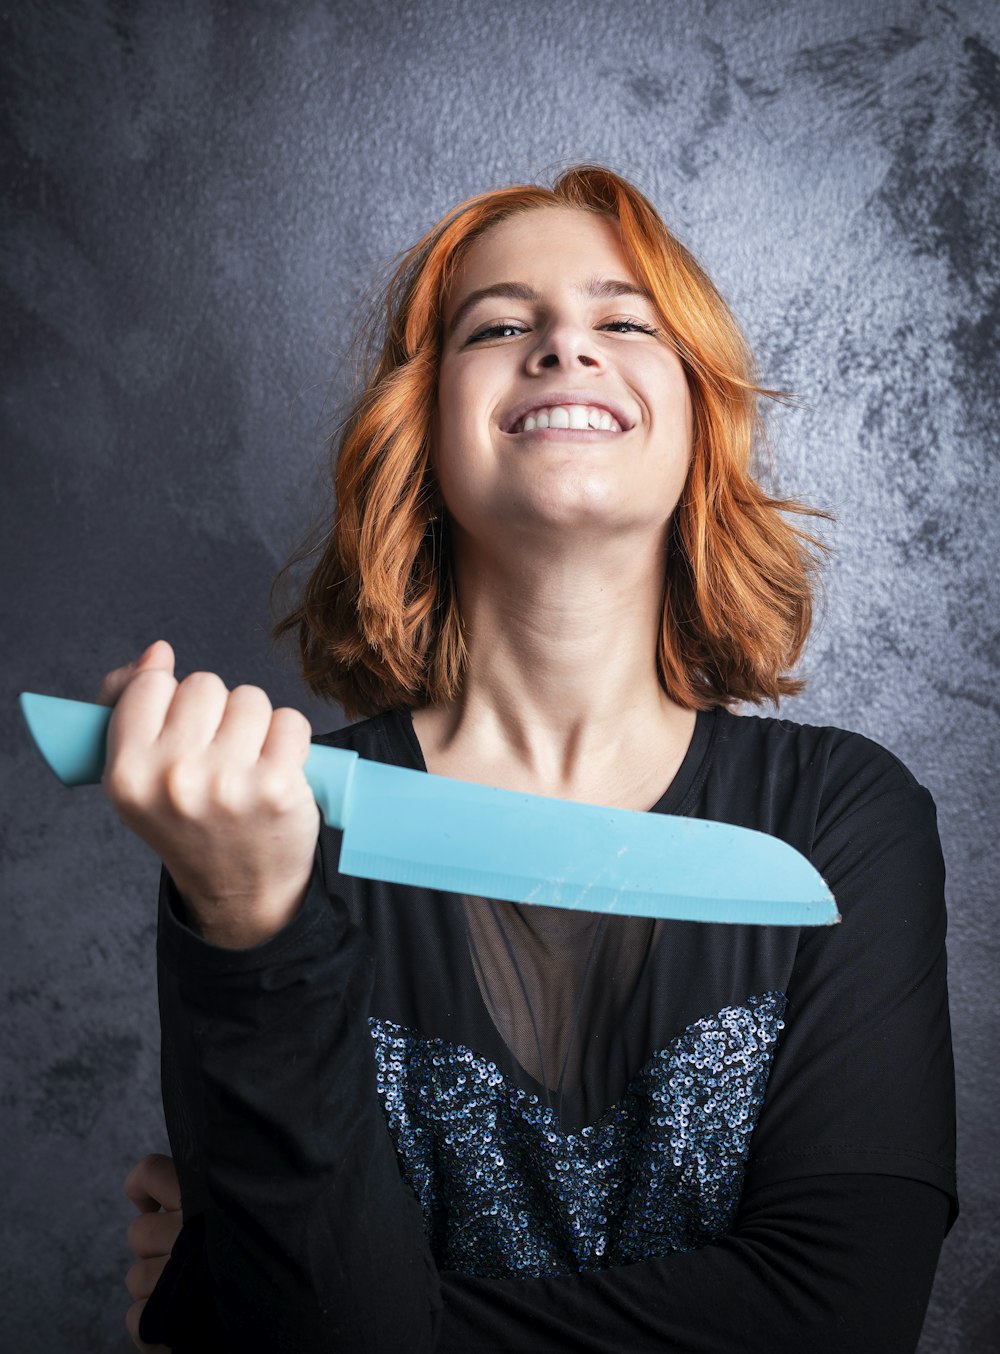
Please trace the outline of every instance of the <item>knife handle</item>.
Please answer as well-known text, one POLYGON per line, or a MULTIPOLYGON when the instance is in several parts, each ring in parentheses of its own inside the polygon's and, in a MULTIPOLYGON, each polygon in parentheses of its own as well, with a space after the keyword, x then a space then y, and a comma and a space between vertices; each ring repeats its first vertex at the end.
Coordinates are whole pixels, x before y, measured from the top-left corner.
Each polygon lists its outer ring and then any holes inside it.
MULTIPOLYGON (((106 759, 106 738, 113 707, 26 692, 18 696, 21 712, 35 745, 48 766, 64 785, 73 786, 100 783, 106 759)), ((303 770, 324 820, 331 827, 345 828, 349 809, 349 793, 359 755, 353 751, 312 745, 303 770)))

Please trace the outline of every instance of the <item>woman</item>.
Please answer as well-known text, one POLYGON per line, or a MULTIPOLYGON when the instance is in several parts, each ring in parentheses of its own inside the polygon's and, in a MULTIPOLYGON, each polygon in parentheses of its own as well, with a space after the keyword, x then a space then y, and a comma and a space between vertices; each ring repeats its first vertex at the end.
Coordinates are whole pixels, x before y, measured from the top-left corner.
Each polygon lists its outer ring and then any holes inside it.
POLYGON ((579 801, 724 820, 776 834, 809 855, 834 891, 843 923, 814 931, 606 918, 359 881, 337 874, 337 835, 321 826, 301 769, 310 745, 307 721, 256 691, 197 672, 177 685, 167 644, 106 677, 101 697, 114 705, 105 789, 119 813, 163 859, 159 948, 165 1108, 181 1191, 168 1158, 146 1158, 125 1183, 143 1214, 132 1224, 131 1333, 184 1350, 465 1350, 904 1351, 916 1346, 942 1238, 955 1216, 953 1083, 945 976, 943 870, 930 797, 892 755, 853 733, 732 714, 732 706, 788 695, 810 617, 811 539, 782 515, 807 510, 769 498, 751 477, 763 390, 734 321, 708 279, 634 187, 602 167, 579 166, 549 188, 513 187, 463 202, 408 253, 388 290, 384 340, 338 445, 335 524, 300 604, 277 629, 299 633, 305 681, 361 721, 318 741, 438 774, 579 801))

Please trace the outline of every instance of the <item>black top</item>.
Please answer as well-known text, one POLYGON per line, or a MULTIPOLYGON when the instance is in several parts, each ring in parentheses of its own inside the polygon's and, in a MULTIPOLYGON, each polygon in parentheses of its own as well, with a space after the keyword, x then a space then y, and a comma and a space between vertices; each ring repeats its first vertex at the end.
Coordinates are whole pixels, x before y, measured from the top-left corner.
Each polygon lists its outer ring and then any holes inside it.
MULTIPOLYGON (((355 879, 338 873, 339 834, 324 827, 307 904, 286 930, 252 951, 220 951, 190 932, 169 879, 163 878, 160 936, 165 1111, 182 1185, 187 1233, 144 1318, 144 1339, 166 1338, 158 1323, 169 1308, 175 1351, 200 1348, 182 1332, 192 1311, 213 1349, 287 1349, 757 1349, 908 1350, 916 1344, 942 1234, 955 1218, 953 1077, 946 993, 943 874, 932 799, 892 755, 856 734, 716 711, 700 714, 686 760, 653 811, 716 819, 773 833, 807 854, 831 887, 843 920, 834 928, 727 926, 570 914, 355 879)), ((424 770, 409 714, 395 711, 318 739, 382 761, 424 770)))

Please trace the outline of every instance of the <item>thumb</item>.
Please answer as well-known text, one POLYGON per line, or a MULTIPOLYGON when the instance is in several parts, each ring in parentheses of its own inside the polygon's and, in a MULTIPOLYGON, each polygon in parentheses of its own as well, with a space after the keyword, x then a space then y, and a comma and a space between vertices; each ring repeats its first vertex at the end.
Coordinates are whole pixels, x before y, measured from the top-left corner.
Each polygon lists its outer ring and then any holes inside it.
POLYGON ((157 640, 147 647, 140 655, 125 666, 114 670, 104 677, 97 699, 97 703, 114 707, 122 692, 132 679, 141 672, 161 669, 173 676, 175 659, 173 648, 164 640, 157 640))
POLYGON ((158 668, 166 670, 172 674, 174 670, 175 656, 171 645, 166 640, 155 640, 129 665, 134 671, 158 668))

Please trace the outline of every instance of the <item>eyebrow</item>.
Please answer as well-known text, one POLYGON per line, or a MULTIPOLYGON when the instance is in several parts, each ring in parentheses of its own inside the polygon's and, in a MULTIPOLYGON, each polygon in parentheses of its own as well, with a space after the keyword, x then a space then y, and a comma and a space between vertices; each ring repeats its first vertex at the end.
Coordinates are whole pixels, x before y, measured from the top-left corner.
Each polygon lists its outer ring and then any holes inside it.
MULTIPOLYGON (((527 284, 512 281, 495 283, 470 293, 459 305, 447 329, 447 337, 452 336, 468 313, 482 300, 498 297, 528 301, 539 301, 539 294, 527 284)), ((652 293, 635 283, 613 278, 592 277, 574 290, 591 299, 613 298, 627 295, 640 297, 652 302, 652 293)))

